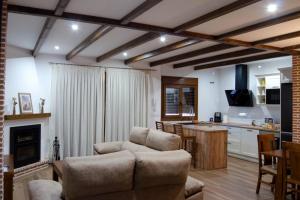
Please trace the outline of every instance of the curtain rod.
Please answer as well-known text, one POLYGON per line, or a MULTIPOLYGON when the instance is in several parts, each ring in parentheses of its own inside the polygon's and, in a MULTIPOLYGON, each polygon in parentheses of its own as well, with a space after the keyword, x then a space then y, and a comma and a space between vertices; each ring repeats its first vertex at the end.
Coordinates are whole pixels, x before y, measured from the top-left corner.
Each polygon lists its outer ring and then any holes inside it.
POLYGON ((158 70, 143 68, 134 68, 124 67, 126 68, 118 67, 106 67, 104 66, 90 65, 76 64, 62 63, 49 62, 49 64, 59 64, 63 65, 78 66, 89 67, 93 67, 108 68, 123 69, 133 70, 137 70, 150 71, 156 71, 158 70))

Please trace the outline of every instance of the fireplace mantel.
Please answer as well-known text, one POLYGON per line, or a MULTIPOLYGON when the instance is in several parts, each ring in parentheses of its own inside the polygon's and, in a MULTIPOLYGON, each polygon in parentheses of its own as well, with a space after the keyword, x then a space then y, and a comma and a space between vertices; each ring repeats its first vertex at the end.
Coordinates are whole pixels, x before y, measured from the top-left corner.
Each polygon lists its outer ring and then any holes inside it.
POLYGON ((33 114, 27 114, 11 115, 5 115, 4 118, 5 121, 19 120, 34 119, 43 118, 47 118, 51 117, 51 113, 37 113, 33 114))

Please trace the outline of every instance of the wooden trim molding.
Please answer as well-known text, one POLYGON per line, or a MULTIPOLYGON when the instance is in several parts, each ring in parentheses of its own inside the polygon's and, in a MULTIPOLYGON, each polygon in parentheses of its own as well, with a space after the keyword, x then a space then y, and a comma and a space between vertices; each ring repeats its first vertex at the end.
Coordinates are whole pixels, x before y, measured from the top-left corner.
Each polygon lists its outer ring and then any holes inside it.
POLYGON ((51 117, 51 113, 38 113, 34 114, 29 114, 13 115, 5 115, 4 118, 5 121, 19 120, 34 119, 43 118, 47 118, 51 117))

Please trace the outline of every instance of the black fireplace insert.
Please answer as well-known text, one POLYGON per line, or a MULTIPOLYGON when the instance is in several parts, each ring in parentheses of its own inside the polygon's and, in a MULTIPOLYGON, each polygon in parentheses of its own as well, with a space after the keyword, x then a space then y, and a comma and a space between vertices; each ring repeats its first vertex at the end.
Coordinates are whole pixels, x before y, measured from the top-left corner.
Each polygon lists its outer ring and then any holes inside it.
POLYGON ((40 154, 41 152, 41 125, 39 124, 37 125, 22 126, 16 127, 11 127, 10 130, 10 154, 12 154, 14 158, 14 167, 17 168, 37 162, 39 162, 41 158, 40 154))

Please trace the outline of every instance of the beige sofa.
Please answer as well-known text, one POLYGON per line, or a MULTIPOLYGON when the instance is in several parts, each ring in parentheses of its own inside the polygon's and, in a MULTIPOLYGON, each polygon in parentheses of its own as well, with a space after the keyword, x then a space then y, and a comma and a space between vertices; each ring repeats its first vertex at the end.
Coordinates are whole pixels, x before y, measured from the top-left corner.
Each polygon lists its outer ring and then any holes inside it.
POLYGON ((132 152, 150 152, 165 151, 178 150, 180 147, 181 138, 177 135, 151 129, 139 127, 134 127, 131 132, 129 137, 129 141, 121 142, 113 142, 99 143, 94 145, 94 150, 96 154, 103 154, 115 152, 123 150, 128 150, 132 152))
POLYGON ((63 167, 63 186, 56 182, 47 180, 42 180, 30 181, 29 186, 30 196, 32 200, 59 200, 63 199, 70 200, 77 200, 81 199, 90 200, 113 200, 117 199, 128 200, 181 200, 185 199, 192 200, 202 200, 204 183, 188 176, 191 159, 190 154, 182 150, 179 150, 180 138, 172 134, 136 127, 131 132, 129 141, 125 142, 117 142, 101 143, 94 145, 95 152, 100 155, 81 157, 66 158, 63 167))
POLYGON ((188 172, 191 158, 189 154, 182 150, 159 152, 139 152, 133 153, 127 150, 108 154, 74 158, 68 158, 64 161, 62 186, 58 182, 47 180, 37 180, 29 182, 29 191, 31 200, 60 200, 64 199, 69 200, 140 200, 182 200, 186 199, 191 200, 203 200, 203 183, 188 176, 188 172))

